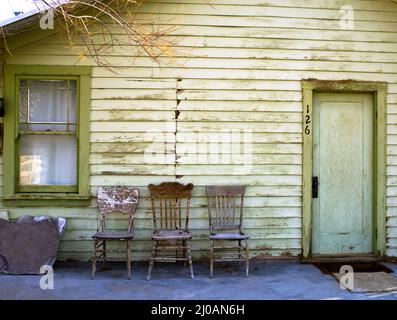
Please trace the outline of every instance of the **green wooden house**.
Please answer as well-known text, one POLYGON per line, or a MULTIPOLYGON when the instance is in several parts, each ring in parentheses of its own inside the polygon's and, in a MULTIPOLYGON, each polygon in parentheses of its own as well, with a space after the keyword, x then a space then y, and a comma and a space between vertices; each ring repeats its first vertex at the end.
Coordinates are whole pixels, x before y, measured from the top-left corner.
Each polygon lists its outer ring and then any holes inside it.
MULTIPOLYGON (((397 256, 397 2, 384 0, 305 0, 211 0, 209 4, 200 0, 149 0, 138 9, 137 18, 155 17, 154 26, 171 25, 172 51, 155 61, 144 54, 131 57, 131 44, 121 43, 105 54, 111 68, 98 66, 92 59, 80 59, 66 39, 52 30, 41 30, 30 16, 21 16, 5 26, 8 50, 4 45, 1 58, 1 92, 5 106, 1 171, 1 210, 7 210, 11 220, 26 215, 45 215, 66 217, 69 223, 61 244, 59 260, 89 260, 92 249, 91 236, 98 227, 98 213, 95 196, 98 186, 125 185, 140 187, 142 196, 135 220, 136 235, 132 255, 134 260, 147 260, 151 249, 150 237, 152 224, 147 184, 168 181, 194 183, 191 216, 193 258, 208 258, 208 229, 205 186, 220 184, 242 184, 247 186, 245 206, 245 231, 251 235, 250 245, 252 254, 258 258, 307 258, 320 256, 397 256)), ((112 221, 112 228, 122 228, 125 220, 121 214, 112 221)))

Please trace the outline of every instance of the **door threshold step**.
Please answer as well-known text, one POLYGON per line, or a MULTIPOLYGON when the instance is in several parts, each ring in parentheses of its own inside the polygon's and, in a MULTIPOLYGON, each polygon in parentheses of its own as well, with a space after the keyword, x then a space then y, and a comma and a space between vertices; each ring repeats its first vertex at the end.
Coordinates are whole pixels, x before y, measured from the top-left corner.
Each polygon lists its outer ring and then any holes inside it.
POLYGON ((333 256, 329 255, 331 256, 320 256, 312 257, 304 259, 301 260, 301 263, 309 263, 330 262, 337 262, 341 263, 346 262, 357 262, 355 263, 362 262, 377 262, 381 260, 379 257, 373 256, 365 256, 367 255, 359 256, 333 256))
POLYGON ((313 264, 323 272, 327 274, 342 273, 346 272, 347 268, 343 271, 342 267, 348 265, 352 271, 359 273, 375 273, 379 272, 392 273, 394 271, 381 263, 377 262, 351 262, 351 261, 347 263, 345 262, 318 262, 313 264))

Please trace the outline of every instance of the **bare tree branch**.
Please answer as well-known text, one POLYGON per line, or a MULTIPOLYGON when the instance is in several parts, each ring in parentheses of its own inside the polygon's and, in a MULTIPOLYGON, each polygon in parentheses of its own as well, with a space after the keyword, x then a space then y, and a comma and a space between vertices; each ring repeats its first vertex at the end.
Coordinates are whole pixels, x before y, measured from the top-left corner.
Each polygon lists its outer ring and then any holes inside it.
MULTIPOLYGON (((39 11, 52 11, 56 27, 56 31, 65 36, 71 48, 78 51, 79 59, 90 58, 99 66, 109 66, 104 56, 107 51, 120 44, 119 40, 120 34, 127 39, 126 43, 131 49, 131 57, 134 57, 139 52, 138 47, 148 56, 157 61, 158 57, 168 53, 173 44, 166 36, 173 30, 174 26, 168 26, 159 31, 149 27, 156 25, 153 20, 152 24, 146 16, 145 21, 139 22, 137 16, 134 12, 145 0, 72 0, 68 1, 62 0, 38 0, 35 3, 39 11), (97 38, 99 36, 102 41, 97 38)), ((6 44, 6 35, 1 27, 2 34, 7 51, 11 54, 6 44)))

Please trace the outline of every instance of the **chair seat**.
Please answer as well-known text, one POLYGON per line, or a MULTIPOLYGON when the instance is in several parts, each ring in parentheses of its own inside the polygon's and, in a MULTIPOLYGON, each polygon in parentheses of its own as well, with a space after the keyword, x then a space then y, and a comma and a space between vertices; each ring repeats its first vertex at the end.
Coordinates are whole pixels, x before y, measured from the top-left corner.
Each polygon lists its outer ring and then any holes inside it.
POLYGON ((153 241, 154 240, 170 240, 174 239, 181 240, 188 240, 192 238, 192 236, 189 232, 181 230, 159 230, 161 231, 154 232, 152 236, 153 241))
POLYGON ((105 231, 103 232, 99 232, 93 235, 92 238, 96 239, 100 239, 119 240, 128 240, 133 238, 134 236, 133 232, 125 232, 109 231, 105 231))
POLYGON ((249 236, 244 234, 236 233, 216 233, 214 234, 210 234, 209 237, 212 240, 245 240, 249 239, 249 236))

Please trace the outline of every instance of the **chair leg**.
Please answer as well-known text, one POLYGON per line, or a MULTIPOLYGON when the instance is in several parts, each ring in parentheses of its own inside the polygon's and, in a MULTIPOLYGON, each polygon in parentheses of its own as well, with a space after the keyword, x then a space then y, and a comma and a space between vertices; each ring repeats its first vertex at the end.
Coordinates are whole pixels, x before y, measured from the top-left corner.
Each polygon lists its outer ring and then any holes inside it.
POLYGON ((154 255, 155 259, 157 257, 158 249, 159 241, 156 241, 155 251, 154 255))
POLYGON ((246 275, 248 278, 249 274, 249 253, 248 240, 246 240, 245 243, 246 249, 245 247, 246 251, 245 249, 246 253, 246 275))
POLYGON ((241 259, 241 240, 238 240, 238 259, 241 259))
POLYGON ((192 262, 190 247, 189 240, 186 240, 186 245, 188 257, 188 261, 190 269, 191 274, 191 278, 194 279, 193 267, 192 262))
MULTIPOLYGON (((185 240, 182 240, 183 250, 183 257, 187 259, 188 258, 187 251, 186 247, 187 245, 185 240)), ((187 260, 184 260, 183 263, 184 267, 188 266, 187 265, 187 260)))
POLYGON ((106 241, 103 241, 103 264, 105 267, 106 263, 106 241))
POLYGON ((176 262, 178 262, 177 257, 178 259, 178 239, 177 241, 176 239, 175 244, 176 250, 175 248, 176 251, 175 252, 176 262))
POLYGON ((91 279, 95 279, 96 266, 97 246, 98 241, 95 238, 94 243, 94 245, 92 261, 92 268, 91 279))
POLYGON ((132 279, 131 278, 131 240, 127 240, 127 245, 126 243, 127 249, 127 264, 128 276, 128 280, 132 279))
POLYGON ((154 260, 157 254, 157 249, 158 241, 154 241, 153 243, 152 254, 150 258, 149 265, 148 273, 147 278, 147 280, 150 280, 151 276, 151 274, 154 264, 154 260))
POLYGON ((210 249, 210 278, 213 278, 213 273, 214 257, 214 242, 212 239, 210 249))

